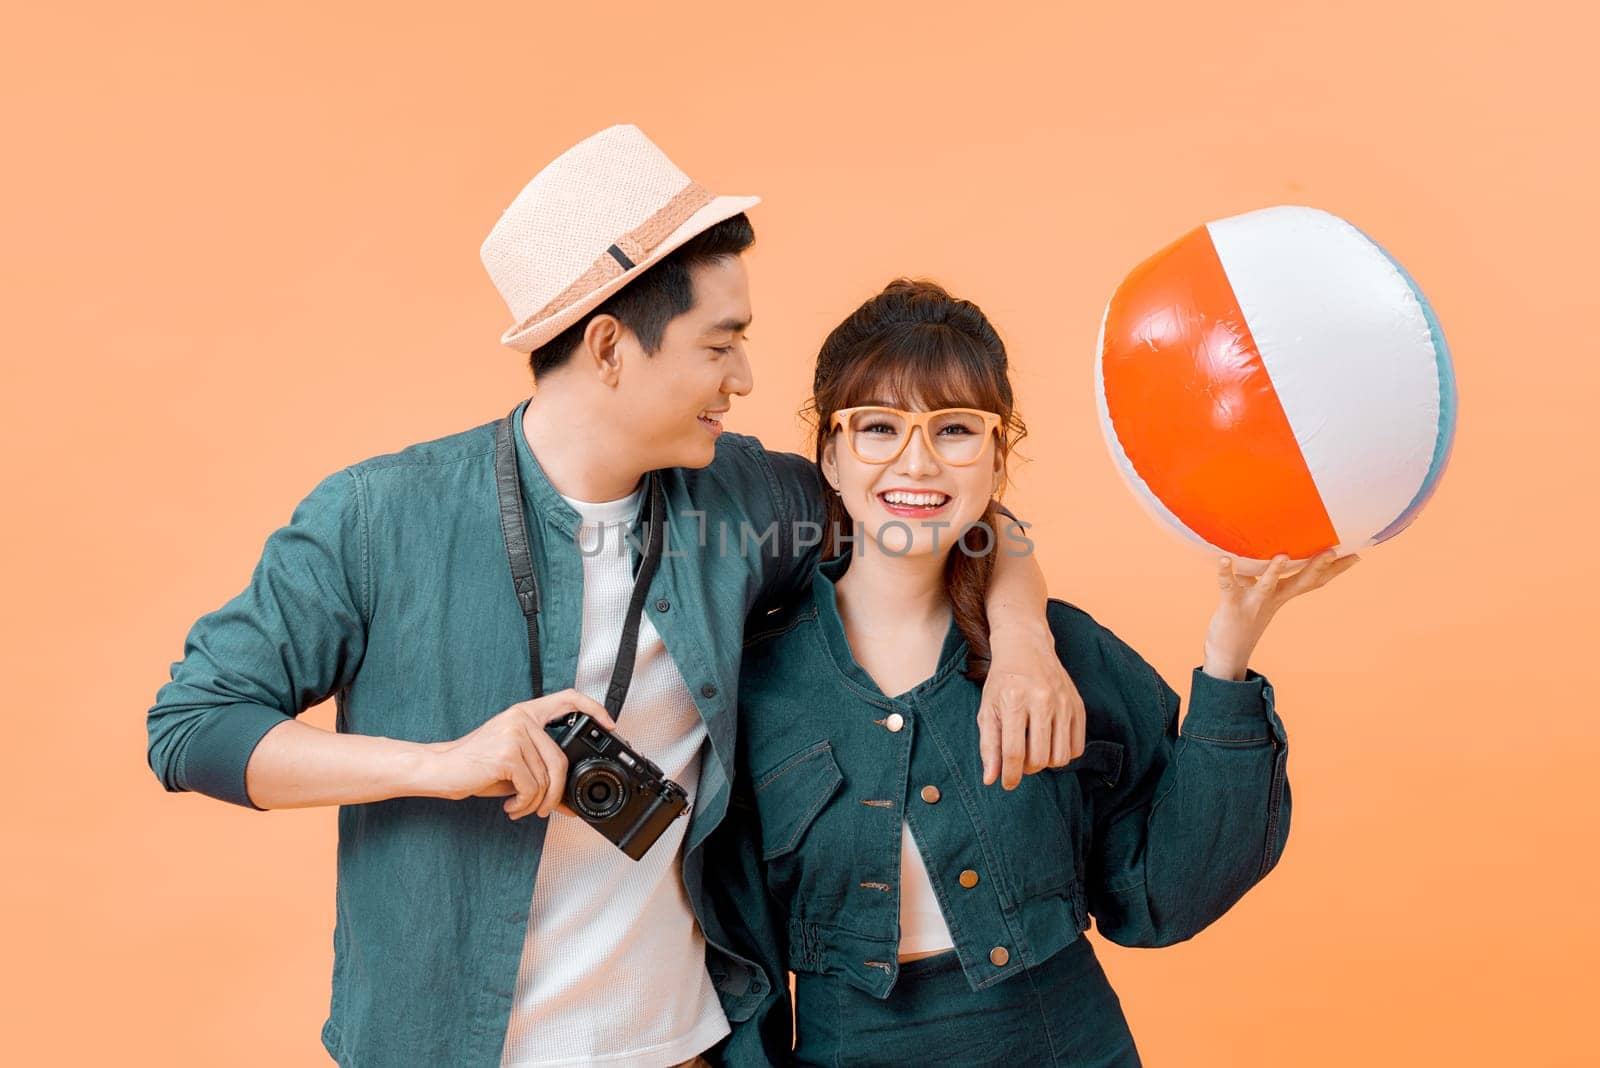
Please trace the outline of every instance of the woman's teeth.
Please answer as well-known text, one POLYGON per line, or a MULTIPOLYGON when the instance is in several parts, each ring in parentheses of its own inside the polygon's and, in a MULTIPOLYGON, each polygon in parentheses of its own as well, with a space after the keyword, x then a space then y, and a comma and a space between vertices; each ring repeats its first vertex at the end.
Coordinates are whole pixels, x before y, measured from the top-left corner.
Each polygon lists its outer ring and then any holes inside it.
POLYGON ((930 492, 916 493, 901 491, 890 491, 879 495, 881 499, 887 504, 903 507, 937 508, 943 506, 950 498, 946 494, 930 492))

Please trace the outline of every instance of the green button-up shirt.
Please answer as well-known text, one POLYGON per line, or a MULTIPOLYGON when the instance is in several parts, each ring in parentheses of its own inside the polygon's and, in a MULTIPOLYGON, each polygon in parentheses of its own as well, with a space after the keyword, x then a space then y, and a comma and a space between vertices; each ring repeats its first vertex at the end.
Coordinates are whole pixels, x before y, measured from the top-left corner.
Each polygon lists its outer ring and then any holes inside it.
MULTIPOLYGON (((1162 946, 1190 938, 1218 918, 1278 863, 1289 831, 1288 741, 1269 680, 1252 669, 1238 682, 1192 670, 1189 709, 1179 734, 1179 696, 1143 658, 1084 610, 1053 598, 1046 612, 1059 658, 1081 694, 1088 715, 1085 752, 1064 767, 1026 776, 1016 790, 982 786, 978 746, 979 685, 965 677, 968 646, 952 620, 933 675, 901 695, 886 695, 853 656, 838 609, 834 584, 851 563, 849 554, 819 566, 810 596, 753 626, 744 657, 737 759, 740 776, 728 818, 711 840, 712 900, 731 945, 766 969, 772 981, 760 1009, 737 1022, 724 1050, 731 1064, 782 1062, 790 1040, 785 969, 826 975, 878 998, 890 997, 898 976, 901 822, 909 823, 972 991, 1013 980, 1080 938, 1093 914, 1102 936, 1128 946, 1162 946)), ((867 1046, 862 1056, 894 1060, 895 1049, 867 1046)))
MULTIPOLYGON (((245 768, 255 744, 274 726, 332 695, 338 731, 424 742, 456 739, 530 694, 527 631, 512 585, 496 504, 494 422, 347 467, 323 480, 268 539, 247 589, 195 623, 148 716, 148 762, 168 791, 192 790, 254 808, 245 789, 245 768)), ((500 798, 400 798, 339 808, 333 989, 322 1041, 339 1064, 361 1068, 498 1066, 509 1020, 546 821, 506 819, 500 798)), ((684 885, 708 942, 707 966, 730 1020, 747 1017, 768 991, 761 969, 731 953, 703 899, 703 843, 726 811, 734 768, 735 715, 745 619, 806 582, 818 556, 801 524, 823 522, 821 483, 813 464, 799 455, 767 452, 755 438, 724 432, 708 468, 664 471, 669 517, 667 552, 650 586, 645 608, 695 700, 709 735, 682 857, 684 885)), ((581 520, 541 471, 522 432, 523 403, 513 415, 522 486, 542 593, 541 665, 549 692, 574 684, 582 628, 583 562, 575 537, 581 520)))

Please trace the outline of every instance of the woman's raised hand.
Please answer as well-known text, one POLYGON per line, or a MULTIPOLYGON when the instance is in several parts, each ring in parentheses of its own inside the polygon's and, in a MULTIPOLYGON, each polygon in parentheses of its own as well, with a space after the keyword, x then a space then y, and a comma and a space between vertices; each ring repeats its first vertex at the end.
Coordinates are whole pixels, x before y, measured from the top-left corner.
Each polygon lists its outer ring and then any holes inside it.
POLYGON ((1286 575, 1285 570, 1290 558, 1287 554, 1277 554, 1258 578, 1235 573, 1232 557, 1220 557, 1217 574, 1221 600, 1209 625, 1205 643, 1205 672, 1220 678, 1242 679, 1251 654, 1266 628, 1279 609, 1292 598, 1321 587, 1333 578, 1355 566, 1361 557, 1353 554, 1339 559, 1333 549, 1328 549, 1297 570, 1286 575))

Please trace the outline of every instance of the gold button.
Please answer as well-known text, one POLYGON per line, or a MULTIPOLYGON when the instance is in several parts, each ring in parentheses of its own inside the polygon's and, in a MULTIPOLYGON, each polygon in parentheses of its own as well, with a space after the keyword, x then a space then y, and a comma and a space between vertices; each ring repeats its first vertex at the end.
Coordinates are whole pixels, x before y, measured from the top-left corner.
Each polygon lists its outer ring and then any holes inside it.
POLYGON ((979 879, 978 874, 975 870, 967 869, 961 872, 959 876, 959 881, 962 887, 969 889, 975 887, 978 883, 979 879))
POLYGON ((925 802, 930 804, 937 803, 940 799, 941 795, 939 789, 933 785, 926 785, 921 789, 920 796, 925 802))
POLYGON ((1009 952, 1004 946, 998 946, 992 949, 989 956, 992 963, 996 966, 1004 966, 1009 960, 1009 952))
POLYGON ((899 712, 889 714, 884 724, 890 732, 898 732, 903 728, 904 722, 904 718, 899 712))

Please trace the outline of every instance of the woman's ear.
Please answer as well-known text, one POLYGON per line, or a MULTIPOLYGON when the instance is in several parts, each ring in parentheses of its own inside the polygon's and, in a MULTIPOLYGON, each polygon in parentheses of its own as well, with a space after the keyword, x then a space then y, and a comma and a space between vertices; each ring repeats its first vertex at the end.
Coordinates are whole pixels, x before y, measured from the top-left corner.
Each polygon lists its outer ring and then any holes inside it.
POLYGON ((994 461, 994 481, 991 496, 996 496, 1004 484, 1006 468, 1006 460, 1003 450, 996 447, 994 461))
POLYGON ((821 456, 821 469, 825 480, 836 493, 839 487, 839 476, 836 457, 836 438, 830 438, 824 445, 821 456))

